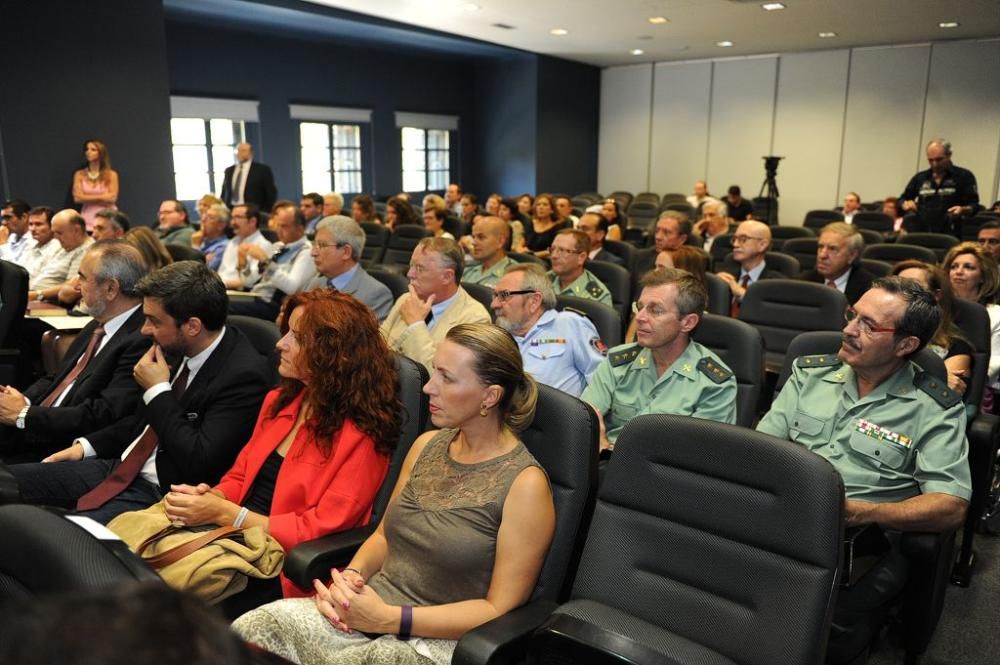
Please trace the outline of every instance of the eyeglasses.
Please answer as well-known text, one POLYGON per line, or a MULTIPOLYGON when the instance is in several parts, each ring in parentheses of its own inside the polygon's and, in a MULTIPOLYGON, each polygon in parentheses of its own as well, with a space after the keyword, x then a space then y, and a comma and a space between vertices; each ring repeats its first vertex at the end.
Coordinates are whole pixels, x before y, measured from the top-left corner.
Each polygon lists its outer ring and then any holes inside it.
POLYGON ((657 304, 646 304, 644 305, 637 301, 632 302, 632 313, 638 315, 641 311, 645 310, 649 316, 656 318, 669 314, 671 311, 657 304))
POLYGON ((314 246, 320 249, 325 249, 331 247, 336 247, 338 248, 347 245, 347 243, 341 242, 314 241, 313 241, 314 246))
POLYGON ((750 240, 763 240, 765 239, 752 236, 742 235, 736 235, 732 237, 732 244, 741 244, 746 242, 750 240))
POLYGON ((0 215, 0 220, 7 221, 15 218, 15 215, 11 215, 7 214, 9 215, 0 215))
POLYGON ((568 249, 560 247, 552 246, 549 251, 550 251, 550 255, 557 256, 555 255, 570 254, 579 254, 584 252, 573 249, 568 249))
POLYGON ((876 327, 870 322, 861 317, 853 307, 849 306, 845 309, 844 316, 845 322, 850 323, 857 320, 858 329, 868 337, 872 337, 876 333, 895 333, 897 328, 876 327))
POLYGON ((1000 238, 982 238, 978 240, 979 244, 990 246, 996 245, 1000 244, 1000 238))
POLYGON ((503 303, 507 303, 513 296, 520 295, 526 295, 533 294, 538 292, 534 290, 501 290, 495 292, 493 298, 503 303))

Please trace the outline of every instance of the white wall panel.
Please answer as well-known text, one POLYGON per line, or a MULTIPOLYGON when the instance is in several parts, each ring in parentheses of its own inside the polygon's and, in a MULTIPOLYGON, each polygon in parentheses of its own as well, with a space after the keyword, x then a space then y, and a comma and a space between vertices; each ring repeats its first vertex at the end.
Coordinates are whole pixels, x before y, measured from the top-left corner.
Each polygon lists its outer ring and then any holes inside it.
POLYGON ((650 189, 662 195, 669 192, 691 193, 694 180, 706 178, 706 162, 708 141, 712 67, 712 62, 693 62, 689 63, 658 63, 654 71, 652 131, 650 166, 650 189))
POLYGON ((714 63, 707 172, 707 180, 710 192, 717 197, 723 196, 730 185, 739 184, 749 197, 756 195, 764 178, 764 163, 761 157, 771 154, 771 146, 777 64, 777 57, 719 61, 714 63))
POLYGON ((922 160, 924 144, 933 138, 942 137, 952 142, 954 163, 971 170, 976 175, 979 186, 981 202, 987 206, 1000 197, 996 189, 996 173, 1000 143, 1000 87, 996 84, 1000 79, 1000 39, 986 42, 957 42, 934 44, 931 55, 931 65, 923 136, 920 145, 922 160))
POLYGON ((837 200, 837 191, 850 52, 845 50, 783 55, 780 60, 774 136, 774 154, 785 157, 779 167, 777 181, 780 193, 779 216, 783 225, 800 225, 809 210, 835 207, 837 200))
POLYGON ((652 92, 652 63, 633 66, 607 68, 602 71, 598 171, 598 188, 604 195, 619 189, 635 192, 645 190, 648 185, 650 130, 650 104, 652 92))
POLYGON ((851 190, 858 192, 863 201, 873 201, 889 195, 898 195, 916 170, 921 134, 930 50, 930 45, 908 47, 857 49, 852 52, 840 185, 838 199, 851 190))

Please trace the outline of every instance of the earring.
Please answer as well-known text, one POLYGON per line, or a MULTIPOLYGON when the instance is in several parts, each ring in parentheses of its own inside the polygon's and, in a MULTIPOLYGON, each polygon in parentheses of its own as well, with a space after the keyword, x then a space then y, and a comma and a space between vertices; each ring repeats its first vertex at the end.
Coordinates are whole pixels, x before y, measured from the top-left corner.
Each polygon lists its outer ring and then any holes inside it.
POLYGON ((488 416, 488 411, 485 405, 486 404, 482 405, 480 410, 479 415, 484 418, 488 416))

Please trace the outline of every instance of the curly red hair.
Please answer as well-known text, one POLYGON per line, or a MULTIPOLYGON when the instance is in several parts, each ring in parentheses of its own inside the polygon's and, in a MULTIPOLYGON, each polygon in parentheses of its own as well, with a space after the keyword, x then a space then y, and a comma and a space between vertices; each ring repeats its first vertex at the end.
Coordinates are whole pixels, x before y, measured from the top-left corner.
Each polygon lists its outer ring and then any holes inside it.
MULTIPOLYGON (((395 447, 400 432, 402 405, 397 397, 399 379, 392 353, 379 331, 377 321, 371 309, 350 295, 329 288, 294 294, 287 299, 282 309, 279 325, 283 335, 287 333, 292 311, 301 308, 297 334, 300 350, 298 355, 299 369, 310 381, 305 403, 311 408, 310 425, 324 453, 329 455, 332 439, 348 416, 358 429, 372 438, 379 452, 389 455, 395 447)), ((279 395, 269 413, 272 418, 304 389, 304 384, 296 379, 281 379, 279 395)))

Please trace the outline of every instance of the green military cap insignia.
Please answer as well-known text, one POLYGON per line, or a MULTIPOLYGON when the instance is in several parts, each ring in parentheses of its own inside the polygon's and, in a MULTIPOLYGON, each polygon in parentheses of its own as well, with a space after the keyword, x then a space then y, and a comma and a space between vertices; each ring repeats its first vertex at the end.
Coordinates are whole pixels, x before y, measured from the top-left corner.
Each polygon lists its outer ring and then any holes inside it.
POLYGON ((604 292, 604 288, 597 282, 592 280, 588 282, 585 288, 588 292, 593 298, 599 298, 603 296, 604 292))
POLYGON ((802 356, 796 359, 795 363, 798 368, 833 367, 841 366, 842 362, 836 354, 823 354, 821 355, 812 355, 802 356))
POLYGON ((732 376, 732 372, 727 368, 711 359, 706 357, 701 359, 697 364, 697 368, 714 382, 718 384, 724 383, 732 376))
POLYGON ((919 389, 927 394, 936 402, 944 408, 949 408, 961 402, 962 398, 959 394, 951 390, 948 386, 946 381, 938 378, 927 372, 920 372, 915 375, 913 383, 919 389))
POLYGON ((642 347, 636 344, 617 351, 608 356, 611 367, 617 367, 632 362, 639 355, 642 347))

